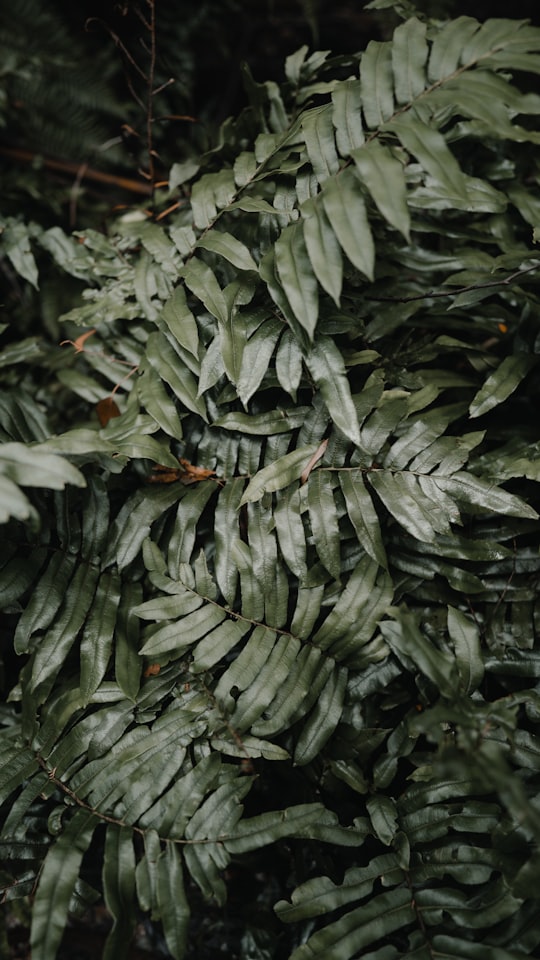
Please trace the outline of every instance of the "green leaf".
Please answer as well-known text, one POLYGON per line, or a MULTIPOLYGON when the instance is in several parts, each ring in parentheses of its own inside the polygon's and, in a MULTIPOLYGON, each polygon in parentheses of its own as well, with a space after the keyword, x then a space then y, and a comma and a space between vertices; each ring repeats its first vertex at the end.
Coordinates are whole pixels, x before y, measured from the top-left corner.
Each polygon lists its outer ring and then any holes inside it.
POLYGON ((115 648, 115 675, 117 683, 125 696, 134 701, 139 691, 142 663, 139 653, 139 621, 133 609, 142 601, 142 592, 140 584, 127 582, 122 585, 122 591, 116 621, 115 648))
POLYGON ((368 556, 364 556, 357 564, 352 573, 345 588, 340 594, 335 605, 313 637, 313 643, 334 656, 334 646, 345 637, 347 643, 343 655, 347 655, 358 646, 370 639, 378 621, 390 600, 388 588, 389 580, 385 575, 376 580, 380 571, 378 564, 368 556))
POLYGON ((311 200, 306 200, 302 206, 304 239, 313 270, 320 284, 339 307, 341 291, 343 268, 341 249, 321 203, 311 200))
POLYGON ((319 444, 300 447, 265 467, 254 475, 248 484, 240 500, 240 506, 247 503, 259 501, 264 494, 283 489, 299 479, 310 459, 317 450, 319 444))
POLYGON ((232 560, 231 551, 236 540, 241 539, 239 523, 239 509, 244 500, 242 495, 246 481, 242 478, 237 478, 228 482, 220 493, 215 511, 214 525, 215 547, 216 552, 215 563, 215 571, 217 582, 227 602, 232 605, 235 598, 238 579, 238 571, 232 560))
POLYGON ((86 811, 78 810, 73 816, 45 857, 34 899, 32 912, 31 941, 32 956, 37 960, 50 960, 54 957, 60 944, 67 920, 70 901, 78 876, 83 856, 88 847, 97 824, 95 817, 86 811))
POLYGON ((332 117, 336 132, 336 140, 339 152, 344 158, 349 156, 354 149, 363 145, 364 141, 364 134, 362 126, 361 109, 361 85, 358 79, 348 79, 343 81, 333 90, 332 95, 333 112, 332 117))
POLYGON ((276 242, 275 247, 275 260, 278 275, 290 305, 300 325, 312 340, 318 317, 318 287, 307 250, 301 223, 295 223, 285 228, 276 242))
POLYGON ((156 890, 157 894, 157 906, 162 924, 168 949, 175 960, 182 960, 186 947, 190 912, 185 893, 181 856, 177 846, 173 842, 168 842, 158 859, 157 864, 156 890))
POLYGON ((438 487, 460 502, 486 510, 505 515, 536 519, 538 515, 535 510, 518 497, 503 490, 499 487, 469 473, 457 472, 450 478, 441 477, 436 474, 433 475, 433 480, 438 487))
POLYGON ((246 271, 257 271, 257 266, 247 247, 239 240, 231 234, 214 229, 214 230, 203 235, 197 242, 197 247, 217 254, 226 260, 239 270, 246 271))
POLYGON ((426 24, 413 17, 406 21, 394 31, 392 47, 392 62, 397 103, 402 104, 412 103, 423 92, 426 85, 425 66, 429 52, 426 40, 426 24))
POLYGON ((325 745, 329 740, 341 719, 347 682, 347 671, 343 666, 333 671, 316 701, 315 705, 308 718, 303 724, 301 732, 296 744, 294 754, 294 762, 300 766, 305 765, 319 756, 325 745))
POLYGON ((168 341, 164 334, 156 332, 149 336, 146 348, 146 355, 148 360, 157 373, 171 388, 183 407, 197 414, 207 421, 206 406, 198 394, 198 384, 192 373, 182 362, 180 358, 168 341))
POLYGON ((87 483, 79 470, 62 457, 43 451, 38 446, 28 447, 24 443, 10 442, 3 444, 0 450, 0 473, 12 481, 23 486, 51 488, 61 490, 69 483, 79 487, 84 487, 87 483))
POLYGON ((479 630, 477 624, 455 607, 448 606, 448 633, 453 644, 462 687, 466 693, 470 693, 480 685, 484 675, 484 665, 482 657, 479 630))
POLYGON ((322 199, 328 220, 338 240, 352 264, 360 270, 369 280, 373 280, 373 274, 375 259, 375 249, 366 213, 366 209, 355 173, 347 167, 339 176, 325 183, 322 193, 322 199))
POLYGON ((371 898, 369 902, 351 911, 338 920, 318 931, 292 953, 290 960, 340 960, 344 957, 352 957, 361 950, 389 936, 394 930, 398 930, 415 922, 415 915, 409 891, 401 886, 371 898))
POLYGON ((277 351, 275 360, 277 377, 282 388, 295 400, 297 392, 302 376, 302 352, 297 340, 289 329, 285 329, 281 337, 277 351))
POLYGON ((264 712, 271 702, 288 675, 291 669, 299 650, 300 644, 296 639, 286 635, 282 635, 278 638, 261 670, 248 688, 242 692, 238 698, 231 720, 232 727, 241 733, 245 730, 249 730, 252 725, 264 712))
POLYGON ((403 165, 392 153, 390 149, 376 140, 372 140, 360 148, 353 151, 352 155, 361 179, 367 188, 383 217, 393 226, 402 233, 406 240, 410 240, 410 214, 407 206, 406 185, 403 165))
POLYGON ((282 555, 286 564, 295 575, 301 581, 307 573, 306 558, 306 542, 305 531, 302 519, 302 506, 300 488, 291 486, 281 491, 276 499, 276 505, 273 514, 279 543, 282 555))
POLYGON ((341 352, 330 337, 319 337, 306 358, 305 362, 317 386, 320 390, 329 413, 337 427, 355 444, 360 445, 360 435, 355 405, 352 399, 350 388, 341 352))
POLYGON ((319 803, 304 803, 289 807, 283 810, 268 812, 248 819, 244 819, 235 827, 233 836, 224 838, 225 847, 231 854, 236 855, 274 843, 280 839, 289 836, 309 837, 311 828, 323 822, 334 823, 336 818, 319 803))
POLYGON ((39 289, 38 278, 38 269, 31 248, 30 238, 32 234, 27 225, 10 218, 5 222, 0 224, 0 235, 2 239, 2 245, 16 272, 31 284, 35 289, 39 289))
POLYGON ((346 870, 342 884, 336 884, 326 876, 315 877, 303 883, 292 892, 291 904, 280 900, 275 909, 280 919, 287 923, 322 915, 341 908, 345 905, 362 899, 371 892, 375 883, 383 876, 395 883, 401 879, 402 872, 397 866, 394 854, 385 854, 371 860, 366 867, 353 867, 346 870))
POLYGON ((133 844, 133 834, 131 828, 109 824, 106 831, 103 873, 104 898, 108 909, 113 918, 113 926, 107 938, 103 955, 104 960, 124 959, 127 955, 136 922, 135 905, 135 854, 133 844))
POLYGON ((106 571, 100 577, 91 609, 85 622, 81 644, 80 688, 83 699, 87 703, 97 689, 105 675, 111 654, 116 625, 117 611, 120 600, 121 579, 117 572, 106 571))
POLYGON ((486 380, 475 396, 469 407, 469 414, 472 419, 483 415, 505 400, 511 395, 527 374, 535 363, 534 358, 526 354, 517 354, 503 359, 497 368, 486 380))
POLYGON ((180 345, 195 357, 199 355, 199 334, 195 319, 187 304, 185 291, 182 286, 178 286, 164 305, 159 317, 159 322, 163 323, 180 345))
POLYGON ((37 520, 37 515, 31 503, 16 484, 4 476, 0 475, 0 524, 4 524, 12 517, 19 520, 25 521, 31 518, 37 520))
POLYGON ((378 793, 367 799, 366 805, 375 834, 382 843, 388 846, 392 843, 396 835, 398 828, 398 815, 396 806, 394 802, 390 797, 378 793))
MULTIPOLYGON (((203 604, 199 608, 178 621, 155 632, 146 642, 140 650, 141 655, 152 658, 158 658, 164 654, 172 652, 178 653, 206 635, 225 619, 226 613, 222 608, 209 604, 203 604)), ((166 608, 156 605, 155 616, 159 619, 165 619, 167 612, 166 608)))
POLYGON ((46 556, 46 550, 35 550, 31 556, 16 556, 12 559, 8 559, 0 572, 0 609, 7 608, 25 594, 28 589, 32 584, 41 569, 46 556))
POLYGON ((413 614, 405 610, 390 607, 388 612, 394 617, 394 621, 382 621, 379 627, 388 644, 405 666, 412 664, 434 683, 443 696, 451 698, 456 692, 459 683, 456 660, 447 652, 435 646, 420 630, 413 614))
POLYGON ((175 439, 180 440, 183 434, 181 421, 173 401, 167 392, 162 380, 153 366, 145 360, 140 366, 137 382, 137 391, 142 408, 149 413, 164 432, 175 439))
POLYGON ((229 310, 222 290, 211 268, 199 258, 193 257, 183 272, 183 276, 185 284, 210 313, 221 322, 225 323, 229 315, 229 310))
POLYGON ((377 128, 391 117, 394 111, 392 59, 392 45, 389 41, 383 42, 372 40, 368 44, 361 58, 360 71, 362 106, 368 129, 377 128))
POLYGON ((296 408, 276 409, 260 414, 248 414, 240 412, 230 412, 219 418, 214 422, 213 426, 230 431, 237 431, 244 434, 260 436, 265 436, 283 433, 288 433, 302 425, 309 409, 308 407, 298 407, 296 408))
POLYGON ((270 318, 263 323, 249 339, 245 345, 242 355, 241 369, 237 384, 238 395, 246 408, 249 401, 260 385, 268 369, 270 361, 274 353, 277 341, 283 331, 283 324, 277 318, 270 318))
POLYGON ((338 172, 339 162, 336 150, 332 120, 332 109, 330 103, 320 107, 316 107, 306 111, 302 114, 301 123, 303 133, 309 158, 318 181, 320 184, 338 172))
POLYGON ((87 561, 79 564, 70 583, 58 616, 43 638, 33 660, 30 690, 43 699, 65 661, 74 641, 82 627, 93 602, 99 574, 98 569, 87 561))
POLYGON ((386 131, 396 133, 401 143, 419 162, 423 167, 442 187, 445 195, 451 204, 466 209, 469 204, 466 178, 453 154, 449 151, 442 133, 418 119, 412 114, 401 114, 385 126, 386 131))
POLYGON ((449 525, 444 511, 437 511, 435 503, 426 498, 416 478, 411 476, 407 483, 407 473, 393 473, 381 470, 374 470, 367 475, 370 483, 387 509, 400 525, 418 540, 429 542, 434 541, 438 532, 449 532, 449 525))
POLYGON ((428 70, 428 80, 432 83, 451 76, 459 66, 463 50, 471 38, 477 31, 480 25, 478 21, 468 16, 461 16, 448 22, 435 34, 431 47, 428 70))
POLYGON ((354 527, 359 541, 370 557, 387 570, 388 564, 379 521, 372 499, 367 490, 361 471, 340 471, 339 478, 341 487, 346 503, 349 517, 354 527))
POLYGON ((107 553, 104 562, 105 567, 115 562, 121 570, 134 560, 150 532, 151 526, 160 516, 178 500, 179 496, 176 484, 162 486, 149 486, 139 490, 126 500, 114 521, 110 529, 107 553))
POLYGON ((337 511, 335 503, 332 476, 319 471, 315 471, 310 474, 307 487, 307 494, 310 523, 316 550, 321 561, 333 578, 339 580, 341 573, 340 540, 337 511))

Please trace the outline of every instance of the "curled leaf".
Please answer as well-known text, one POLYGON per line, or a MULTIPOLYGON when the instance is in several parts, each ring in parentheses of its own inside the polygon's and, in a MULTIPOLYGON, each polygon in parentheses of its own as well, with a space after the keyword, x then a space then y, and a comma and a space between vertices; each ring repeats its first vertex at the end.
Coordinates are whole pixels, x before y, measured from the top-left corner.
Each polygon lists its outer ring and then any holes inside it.
POLYGON ((78 353, 84 352, 84 345, 87 339, 96 333, 96 329, 93 328, 81 334, 75 341, 67 340, 61 341, 60 345, 70 344, 75 350, 78 353))

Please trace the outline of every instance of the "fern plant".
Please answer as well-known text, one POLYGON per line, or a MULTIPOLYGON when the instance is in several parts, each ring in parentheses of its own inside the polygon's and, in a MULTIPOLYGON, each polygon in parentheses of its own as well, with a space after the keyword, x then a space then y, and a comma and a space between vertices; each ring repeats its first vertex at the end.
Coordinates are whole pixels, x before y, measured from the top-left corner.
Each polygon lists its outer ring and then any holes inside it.
POLYGON ((6 221, 2 251, 22 276, 36 283, 35 249, 85 286, 81 301, 63 318, 84 331, 53 357, 27 353, 12 344, 3 351, 2 486, 6 541, 0 585, 22 669, 2 713, 0 793, 5 897, 32 896, 32 957, 53 960, 69 915, 102 894, 114 921, 104 957, 123 957, 139 912, 160 920, 171 956, 186 955, 193 889, 223 905, 228 864, 287 838, 302 851, 274 912, 284 931, 263 955, 332 960, 452 957, 506 960, 534 954, 540 939, 536 885, 540 875, 538 645, 538 444, 535 421, 538 296, 536 119, 540 97, 527 91, 528 74, 540 72, 540 30, 513 19, 429 21, 414 16, 357 56, 337 59, 302 49, 288 58, 284 87, 245 78, 251 104, 198 163, 173 165, 163 207, 176 200, 175 212, 155 223, 135 211, 118 219, 108 237, 90 230, 70 236, 6 221), (86 404, 86 420, 55 434, 49 416, 70 394, 86 404), (42 370, 41 394, 20 389, 20 363, 42 370), (97 857, 102 880, 88 870, 97 857))

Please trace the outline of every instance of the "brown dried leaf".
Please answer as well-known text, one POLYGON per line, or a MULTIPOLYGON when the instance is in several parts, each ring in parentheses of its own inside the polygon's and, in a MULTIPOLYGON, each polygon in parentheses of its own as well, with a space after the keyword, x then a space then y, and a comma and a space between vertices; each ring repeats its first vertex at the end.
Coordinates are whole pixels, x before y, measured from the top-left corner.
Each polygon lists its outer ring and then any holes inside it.
POLYGON ((71 340, 66 340, 61 342, 60 345, 70 344, 78 354, 84 352, 84 345, 87 339, 97 332, 95 328, 93 329, 86 331, 73 341, 71 340))
POLYGON ((148 482, 155 483, 169 483, 179 481, 186 485, 200 482, 215 476, 215 471, 192 465, 187 459, 179 459, 180 467, 177 469, 170 468, 159 464, 154 466, 151 474, 148 478, 148 482))
POLYGON ((312 470, 319 460, 323 457, 328 445, 328 439, 324 439, 321 443, 316 452, 312 456, 301 475, 300 480, 301 485, 306 483, 312 470))
POLYGON ((96 405, 96 412, 100 423, 102 427, 105 427, 110 420, 121 415, 120 411, 112 396, 108 396, 99 401, 96 405))
POLYGON ((155 676, 159 674, 162 666, 158 663, 152 663, 154 664, 149 664, 146 668, 143 673, 144 677, 150 677, 155 676))

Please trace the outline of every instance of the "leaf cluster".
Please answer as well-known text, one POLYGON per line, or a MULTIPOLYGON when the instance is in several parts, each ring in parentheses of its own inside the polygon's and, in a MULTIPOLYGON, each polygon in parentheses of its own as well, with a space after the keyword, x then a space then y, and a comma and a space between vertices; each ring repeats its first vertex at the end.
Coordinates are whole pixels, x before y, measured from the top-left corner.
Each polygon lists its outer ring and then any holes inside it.
POLYGON ((538 442, 534 433, 538 351, 537 130, 540 96, 523 90, 540 67, 540 31, 523 21, 463 18, 437 23, 410 17, 386 40, 344 59, 302 49, 286 60, 286 84, 246 82, 251 104, 238 119, 224 124, 217 146, 198 160, 174 164, 168 185, 177 210, 158 224, 137 211, 119 218, 107 236, 88 229, 71 237, 12 219, 5 221, 1 251, 24 281, 38 286, 37 249, 85 289, 63 320, 86 331, 55 362, 35 355, 35 343, 10 344, 0 355, 6 389, 0 408, 2 505, 7 545, 0 574, 2 603, 13 624, 13 649, 24 665, 3 712, 0 776, 5 896, 33 895, 33 960, 52 960, 69 913, 102 893, 114 920, 104 956, 123 957, 139 910, 161 921, 171 956, 186 955, 192 885, 207 899, 224 904, 228 865, 266 846, 306 851, 275 909, 292 960, 407 957, 510 958, 531 955, 540 941, 535 885, 539 875, 538 761, 538 442), (86 415, 64 433, 51 427, 53 395, 76 397, 86 415), (17 370, 47 364, 47 385, 37 397, 19 387, 17 370), (113 394, 119 415, 98 424, 91 405, 113 394), (103 849, 100 877, 89 882, 85 869, 98 836, 103 849))

